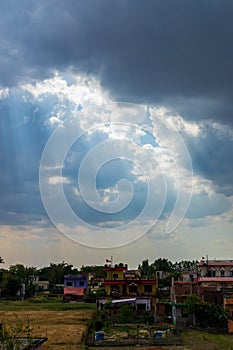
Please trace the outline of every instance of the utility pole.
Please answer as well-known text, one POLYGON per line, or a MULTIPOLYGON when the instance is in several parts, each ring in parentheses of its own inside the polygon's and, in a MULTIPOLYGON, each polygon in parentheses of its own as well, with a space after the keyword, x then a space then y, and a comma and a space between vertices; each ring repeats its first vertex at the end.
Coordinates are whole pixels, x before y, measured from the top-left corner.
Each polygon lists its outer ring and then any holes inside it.
MULTIPOLYGON (((0 263, 4 264, 5 263, 2 257, 0 257, 0 263)), ((0 337, 1 335, 1 330, 2 332, 1 326, 1 322, 0 325, 0 337)), ((0 272, 0 277, 2 281, 2 272, 0 272)), ((0 288, 0 297, 1 295, 1 286, 0 288)))

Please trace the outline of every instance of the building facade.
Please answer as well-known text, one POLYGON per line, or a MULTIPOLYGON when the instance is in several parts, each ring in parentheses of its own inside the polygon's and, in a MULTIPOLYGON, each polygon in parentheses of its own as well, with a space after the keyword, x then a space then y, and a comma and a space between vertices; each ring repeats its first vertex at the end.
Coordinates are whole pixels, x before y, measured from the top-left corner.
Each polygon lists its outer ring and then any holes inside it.
POLYGON ((199 274, 200 272, 199 283, 200 283, 202 287, 214 287, 220 290, 227 288, 233 288, 233 260, 211 260, 205 259, 207 260, 201 260, 199 264, 199 274))
POLYGON ((112 265, 105 266, 106 276, 103 283, 105 286, 106 296, 112 298, 121 300, 123 297, 126 301, 127 298, 132 298, 137 310, 145 310, 150 311, 155 305, 155 301, 157 289, 157 283, 156 279, 145 279, 141 277, 140 271, 136 270, 128 270, 128 266, 125 264, 119 264, 114 266, 110 266, 112 265))
POLYGON ((87 275, 83 273, 84 274, 72 275, 68 275, 64 276, 64 300, 81 300, 85 297, 88 290, 88 280, 87 275))

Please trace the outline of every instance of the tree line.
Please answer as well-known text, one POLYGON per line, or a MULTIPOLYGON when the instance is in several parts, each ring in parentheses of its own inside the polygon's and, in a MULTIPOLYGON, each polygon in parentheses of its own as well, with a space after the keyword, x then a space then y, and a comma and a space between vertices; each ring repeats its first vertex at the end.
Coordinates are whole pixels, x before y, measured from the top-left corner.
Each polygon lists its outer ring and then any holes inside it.
MULTIPOLYGON (((62 288, 65 275, 84 273, 91 273, 98 278, 104 278, 106 274, 104 266, 86 266, 82 265, 79 269, 64 261, 57 263, 50 263, 49 266, 41 268, 23 266, 25 265, 19 263, 11 266, 8 269, 0 268, 0 295, 2 296, 15 298, 18 292, 21 291, 23 285, 25 297, 29 297, 35 295, 36 291, 36 286, 35 279, 42 281, 49 281, 49 287, 52 292, 62 288)), ((143 260, 138 266, 142 278, 157 278, 157 272, 162 271, 167 272, 168 276, 164 280, 159 281, 160 285, 170 285, 171 277, 179 278, 181 275, 181 271, 186 270, 197 270, 198 266, 198 261, 182 261, 173 263, 169 260, 164 258, 159 258, 150 264, 148 259, 143 260)), ((0 263, 4 266, 4 260, 0 256, 0 263)))

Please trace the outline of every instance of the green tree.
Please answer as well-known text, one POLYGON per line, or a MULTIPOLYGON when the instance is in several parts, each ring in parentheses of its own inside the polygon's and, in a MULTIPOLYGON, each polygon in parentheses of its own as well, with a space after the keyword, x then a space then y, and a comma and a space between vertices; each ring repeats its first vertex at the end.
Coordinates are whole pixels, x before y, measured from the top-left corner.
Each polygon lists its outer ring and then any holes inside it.
POLYGON ((118 316, 119 323, 128 323, 132 322, 133 318, 133 311, 131 306, 127 304, 122 304, 119 311, 118 316))
POLYGON ((9 268, 9 273, 16 278, 22 282, 26 282, 27 276, 26 271, 26 267, 25 269, 24 265, 20 264, 15 264, 17 265, 11 265, 9 268))
POLYGON ((194 325, 197 324, 203 327, 216 327, 227 328, 227 322, 230 317, 228 311, 224 309, 222 305, 213 304, 213 303, 204 302, 196 295, 192 294, 192 295, 186 295, 185 310, 188 313, 193 314, 193 321, 194 325))
POLYGON ((148 259, 142 261, 141 266, 139 263, 138 269, 141 273, 142 277, 153 278, 155 278, 156 272, 155 268, 151 265, 149 263, 148 259))
POLYGON ((21 264, 17 264, 15 265, 11 265, 9 268, 9 273, 12 277, 12 278, 17 280, 21 283, 25 284, 25 297, 30 297, 35 295, 36 285, 35 278, 37 277, 38 273, 36 267, 28 267, 21 264))
POLYGON ((188 261, 190 260, 182 260, 182 261, 174 263, 173 265, 173 269, 175 270, 179 270, 184 271, 184 270, 191 271, 198 271, 198 261, 196 260, 188 261))
POLYGON ((197 311, 197 306, 201 304, 201 300, 200 297, 199 297, 195 294, 190 294, 186 296, 185 307, 186 312, 189 313, 193 313, 197 311))
POLYGON ((45 267, 41 269, 38 272, 40 281, 41 280, 48 280, 53 287, 55 287, 57 283, 58 284, 63 284, 65 275, 73 274, 77 274, 78 270, 77 269, 73 269, 73 265, 71 265, 63 261, 63 262, 56 264, 51 262, 49 267, 45 267))
POLYGON ((17 264, 15 265, 11 265, 9 268, 9 273, 16 278, 27 285, 29 282, 30 284, 30 277, 33 276, 37 276, 38 274, 36 267, 25 267, 25 266, 21 264, 17 264))
POLYGON ((106 277, 106 271, 104 270, 104 266, 99 266, 93 265, 95 266, 86 266, 82 265, 81 270, 83 272, 89 273, 93 274, 95 278, 102 278, 106 277))
POLYGON ((22 286, 19 280, 13 277, 9 277, 8 281, 7 282, 5 288, 7 296, 8 295, 13 298, 15 298, 18 292, 21 290, 22 286))
POLYGON ((171 272, 173 269, 173 263, 167 259, 163 258, 158 258, 160 259, 156 259, 152 265, 153 268, 157 271, 171 272))
POLYGON ((193 324, 196 325, 196 314, 200 312, 201 298, 194 294, 191 294, 186 296, 185 307, 185 311, 188 313, 193 315, 193 324))

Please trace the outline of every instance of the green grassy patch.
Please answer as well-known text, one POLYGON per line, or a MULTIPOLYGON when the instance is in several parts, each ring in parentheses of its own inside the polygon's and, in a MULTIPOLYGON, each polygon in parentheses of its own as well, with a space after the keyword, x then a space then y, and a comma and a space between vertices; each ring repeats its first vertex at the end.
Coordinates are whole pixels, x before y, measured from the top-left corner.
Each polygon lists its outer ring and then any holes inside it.
POLYGON ((59 311, 74 310, 95 309, 96 305, 95 304, 83 303, 64 303, 61 298, 51 299, 41 299, 33 298, 33 299, 22 301, 10 301, 0 300, 0 310, 3 311, 9 311, 32 310, 44 310, 59 311))
POLYGON ((233 336, 229 334, 218 334, 210 333, 199 331, 185 331, 182 335, 183 340, 185 345, 191 350, 201 350, 199 349, 211 350, 215 349, 216 350, 233 350, 233 336))

